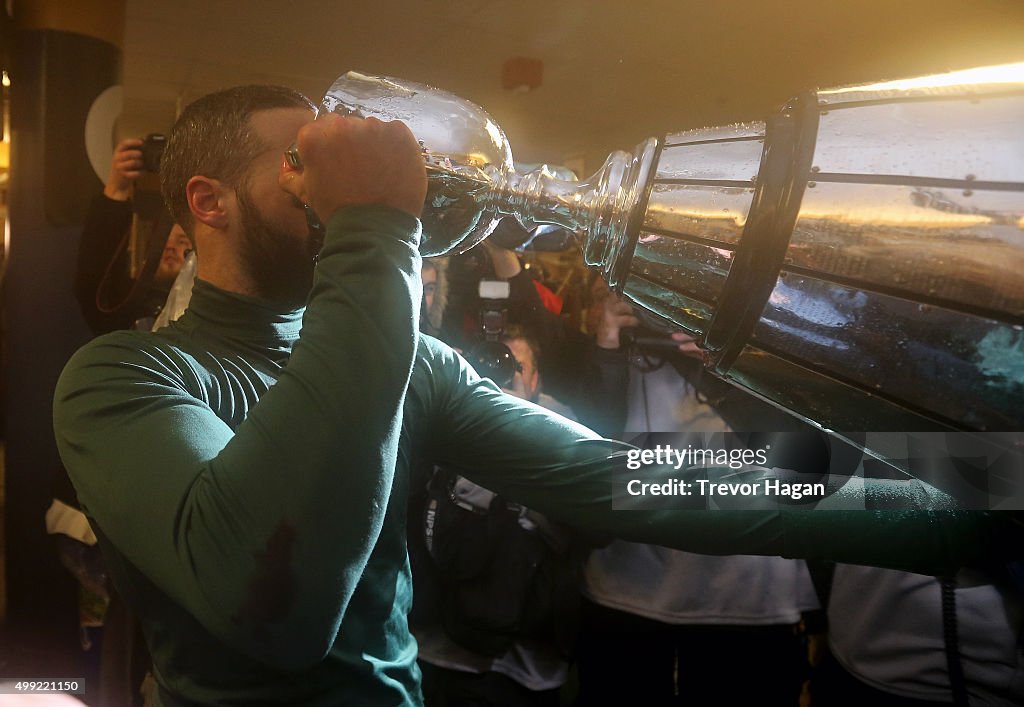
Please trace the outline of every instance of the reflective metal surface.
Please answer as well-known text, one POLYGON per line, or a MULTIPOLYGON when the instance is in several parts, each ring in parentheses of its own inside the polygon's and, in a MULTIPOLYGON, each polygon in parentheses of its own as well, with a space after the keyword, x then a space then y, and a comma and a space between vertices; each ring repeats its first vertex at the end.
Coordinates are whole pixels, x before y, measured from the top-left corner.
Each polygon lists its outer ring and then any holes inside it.
POLYGON ((726 180, 753 183, 758 170, 763 146, 763 139, 739 140, 683 145, 673 145, 664 147, 657 165, 655 180, 726 180))
POLYGON ((641 275, 633 273, 626 281, 623 292, 626 298, 640 306, 644 310, 664 319, 694 334, 701 335, 706 333, 714 312, 714 306, 670 289, 662 283, 648 280, 641 275))
POLYGON ((675 134, 665 138, 623 293, 641 307, 719 346, 708 348, 711 371, 799 416, 850 439, 851 431, 945 429, 1024 430, 1024 68, 1023 64, 989 82, 958 84, 947 77, 826 92, 794 101, 762 130, 754 125, 675 134), (743 301, 761 308, 754 319, 732 304, 743 301), (757 161, 759 171, 752 185, 747 174, 757 161))
POLYGON ((754 194, 753 188, 737 186, 711 186, 680 184, 663 184, 655 182, 651 191, 643 223, 643 229, 675 233, 680 237, 734 245, 738 243, 744 228, 754 194))
MULTIPOLYGON (((755 347, 780 354, 784 358, 910 408, 925 410, 942 419, 960 422, 974 429, 1007 430, 1019 421, 1024 393, 1024 380, 1014 366, 1012 352, 1017 351, 1018 365, 1024 361, 1024 333, 1023 328, 943 308, 841 285, 821 279, 785 273, 780 278, 750 342, 755 347)), ((874 422, 870 409, 857 412, 862 417, 860 429, 872 429, 874 422)), ((840 422, 820 413, 821 423, 834 428, 840 422)))
POLYGON ((1024 198, 1019 191, 973 191, 967 196, 962 189, 915 186, 819 182, 806 191, 784 264, 788 267, 828 275, 872 289, 883 289, 925 302, 947 303, 980 311, 1002 312, 1011 317, 1024 318, 1024 198))
POLYGON ((734 250, 742 235, 754 195, 754 183, 764 147, 764 123, 750 123, 674 134, 666 137, 655 168, 640 229, 628 261, 629 268, 622 285, 622 292, 635 303, 695 333, 706 333, 733 262, 734 250))
POLYGON ((685 144, 691 144, 696 142, 714 140, 734 140, 740 138, 754 138, 763 137, 765 126, 763 122, 751 122, 749 123, 736 123, 727 125, 708 127, 668 134, 664 141, 666 145, 685 144))
POLYGON ((942 74, 880 82, 875 84, 844 87, 825 90, 817 92, 818 103, 824 107, 847 103, 893 99, 904 101, 911 100, 980 95, 993 95, 1003 92, 1020 92, 1021 64, 1010 64, 973 68, 942 74))
POLYGON ((1024 110, 1024 95, 999 97, 962 96, 924 101, 891 100, 885 103, 832 106, 821 113, 812 172, 888 176, 903 180, 914 177, 985 182, 1024 182, 1024 146, 1006 140, 1019 131, 1024 110))
POLYGON ((642 233, 636 245, 630 271, 648 281, 660 283, 668 289, 710 304, 716 303, 733 260, 733 250, 688 242, 675 237, 658 234, 642 233))

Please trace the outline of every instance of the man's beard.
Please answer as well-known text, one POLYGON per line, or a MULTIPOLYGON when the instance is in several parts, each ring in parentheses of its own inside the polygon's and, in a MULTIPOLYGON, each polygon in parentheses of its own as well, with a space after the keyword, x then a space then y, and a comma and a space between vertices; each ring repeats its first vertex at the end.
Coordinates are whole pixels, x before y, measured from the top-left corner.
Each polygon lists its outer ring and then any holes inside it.
POLYGON ((243 187, 237 191, 239 208, 242 219, 242 238, 241 259, 255 286, 258 297, 297 308, 305 303, 312 285, 315 260, 322 242, 311 234, 299 239, 264 219, 251 199, 247 188, 243 187))

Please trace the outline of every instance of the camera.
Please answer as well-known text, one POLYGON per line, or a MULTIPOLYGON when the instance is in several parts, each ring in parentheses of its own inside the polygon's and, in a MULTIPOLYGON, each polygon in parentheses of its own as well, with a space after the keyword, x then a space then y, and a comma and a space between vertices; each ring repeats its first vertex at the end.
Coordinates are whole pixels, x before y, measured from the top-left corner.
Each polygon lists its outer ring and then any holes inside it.
POLYGON ((147 172, 158 173, 159 171, 161 159, 166 143, 167 139, 165 135, 157 133, 151 133, 145 137, 141 148, 143 164, 143 170, 147 172))
POLYGON ((483 336, 483 340, 471 348, 466 357, 481 376, 489 378, 500 387, 508 387, 515 375, 521 368, 508 346, 500 340, 505 331, 507 315, 507 302, 510 292, 509 282, 485 279, 480 281, 477 291, 481 301, 480 310, 480 322, 483 336))

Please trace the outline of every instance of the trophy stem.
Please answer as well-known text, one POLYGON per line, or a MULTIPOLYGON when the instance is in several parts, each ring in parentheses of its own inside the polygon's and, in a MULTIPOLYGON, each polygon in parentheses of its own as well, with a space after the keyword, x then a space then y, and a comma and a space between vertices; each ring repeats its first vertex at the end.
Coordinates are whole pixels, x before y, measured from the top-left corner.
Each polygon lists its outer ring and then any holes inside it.
POLYGON ((583 241, 585 260, 588 266, 599 269, 613 288, 619 284, 616 274, 622 272, 622 259, 629 257, 629 225, 637 210, 647 184, 659 142, 652 138, 641 144, 632 155, 623 151, 613 152, 598 171, 585 181, 575 182, 556 179, 545 165, 524 175, 510 169, 491 175, 492 185, 488 206, 498 213, 515 216, 525 229, 530 230, 541 224, 555 224, 573 232, 583 241))
POLYGON ((585 227, 585 215, 579 212, 580 192, 588 186, 584 183, 560 180, 551 173, 546 164, 523 175, 510 169, 495 177, 491 193, 491 204, 495 211, 504 215, 513 215, 526 230, 531 230, 541 224, 554 224, 575 232, 585 227))

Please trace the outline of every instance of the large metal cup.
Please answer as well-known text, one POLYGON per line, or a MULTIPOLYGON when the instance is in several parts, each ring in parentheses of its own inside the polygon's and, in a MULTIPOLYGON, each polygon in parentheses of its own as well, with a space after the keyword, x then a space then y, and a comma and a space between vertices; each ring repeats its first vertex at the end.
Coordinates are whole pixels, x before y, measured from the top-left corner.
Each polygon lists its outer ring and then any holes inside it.
POLYGON ((661 142, 639 225, 612 272, 619 288, 632 302, 701 337, 711 371, 794 413, 839 434, 869 430, 954 429, 1008 431, 1024 428, 1024 71, 1023 65, 989 73, 989 79, 950 75, 800 96, 768 122, 670 134, 661 142))

